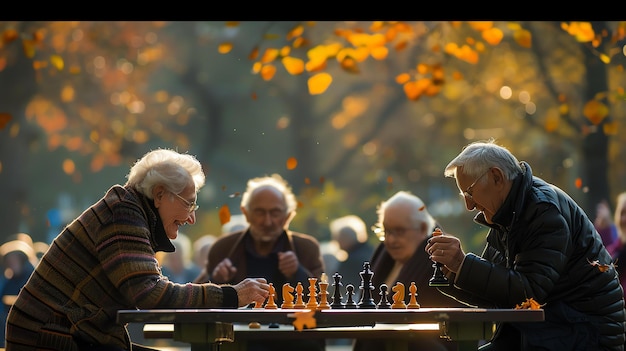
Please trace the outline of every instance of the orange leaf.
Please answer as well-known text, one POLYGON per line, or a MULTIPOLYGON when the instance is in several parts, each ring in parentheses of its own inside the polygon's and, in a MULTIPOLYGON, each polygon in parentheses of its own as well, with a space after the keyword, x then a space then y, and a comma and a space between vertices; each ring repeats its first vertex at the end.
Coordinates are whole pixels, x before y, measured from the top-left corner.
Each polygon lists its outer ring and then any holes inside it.
POLYGON ((332 82, 332 76, 326 72, 322 72, 315 75, 308 79, 308 87, 310 95, 318 95, 324 93, 328 88, 332 82))
POLYGON ((374 59, 379 60, 383 60, 387 57, 388 53, 388 48, 384 46, 379 46, 371 49, 371 55, 374 59))
POLYGON ((491 45, 496 45, 500 43, 504 36, 503 32, 498 28, 494 27, 491 28, 486 30, 482 32, 482 36, 485 41, 491 45))
POLYGON ((273 61, 278 57, 280 52, 278 49, 272 48, 267 48, 264 53, 260 61, 263 63, 269 63, 273 61))
POLYGON ((276 67, 270 64, 266 65, 264 65, 261 70, 261 75, 264 80, 268 81, 272 79, 276 72, 276 67))
POLYGON ((258 57, 259 51, 258 47, 254 47, 252 51, 250 53, 248 57, 250 60, 254 60, 258 57))
POLYGON ((8 123, 12 118, 12 115, 8 113, 6 113, 0 112, 0 129, 4 129, 8 123))
POLYGON ((230 52, 232 49, 233 48, 233 44, 229 42, 225 42, 218 45, 218 52, 222 54, 226 54, 230 52))
POLYGON ((515 41, 522 47, 526 48, 530 48, 531 47, 532 37, 531 33, 528 31, 523 29, 519 29, 514 32, 513 36, 515 41))
POLYGON ((303 34, 304 28, 302 24, 298 25, 290 31, 288 32, 287 36, 287 40, 290 40, 296 37, 300 37, 303 34))
POLYGON ((596 100, 589 100, 585 105, 583 111, 584 116, 593 124, 596 125, 600 124, 604 118, 608 115, 609 111, 606 105, 596 100))
POLYGON ((286 167, 288 170, 292 170, 296 168, 298 163, 297 159, 295 157, 292 157, 288 158, 286 163, 286 167))
POLYGON ((575 185, 577 189, 580 189, 582 186, 582 180, 581 178, 577 178, 575 181, 575 185))
POLYGON ((351 57, 347 56, 342 60, 340 61, 341 67, 346 71, 352 73, 359 73, 359 69, 356 60, 351 57))
POLYGON ((219 210, 218 214, 220 221, 220 223, 222 226, 230 221, 231 217, 231 214, 228 206, 226 205, 222 205, 222 206, 219 210))
POLYGON ((298 75, 304 72, 304 63, 301 59, 288 56, 282 59, 282 61, 283 65, 288 72, 292 75, 298 75))
POLYGON ((398 84, 404 84, 410 80, 410 75, 407 73, 402 73, 398 75, 397 75, 395 79, 398 84))
POLYGON ((7 44, 19 38, 19 33, 14 29, 8 29, 3 32, 2 41, 3 39, 4 44, 7 44))
POLYGON ((316 320, 314 317, 315 309, 307 311, 303 312, 295 312, 294 314, 296 318, 293 323, 294 326, 297 331, 301 331, 305 328, 316 328, 316 320))

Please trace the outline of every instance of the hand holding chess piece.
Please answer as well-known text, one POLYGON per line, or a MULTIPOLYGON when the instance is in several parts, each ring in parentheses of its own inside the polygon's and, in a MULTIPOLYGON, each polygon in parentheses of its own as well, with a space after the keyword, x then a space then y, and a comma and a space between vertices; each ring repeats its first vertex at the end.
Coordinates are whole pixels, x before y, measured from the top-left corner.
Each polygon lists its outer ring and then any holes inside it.
MULTIPOLYGON (((429 281, 429 286, 433 287, 437 287, 450 286, 450 284, 442 269, 443 264, 436 261, 433 265, 434 271, 433 275, 429 281)), ((433 237, 439 236, 443 234, 440 228, 436 228, 433 233, 433 237)), ((433 255, 432 251, 430 251, 431 256, 433 255)))

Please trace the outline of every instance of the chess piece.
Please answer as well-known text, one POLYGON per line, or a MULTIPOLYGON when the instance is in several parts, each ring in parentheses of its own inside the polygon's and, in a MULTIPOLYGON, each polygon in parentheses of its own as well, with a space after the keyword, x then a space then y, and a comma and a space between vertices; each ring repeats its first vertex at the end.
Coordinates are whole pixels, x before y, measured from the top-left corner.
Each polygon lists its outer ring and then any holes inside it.
POLYGON ((312 310, 317 310, 318 305, 316 287, 317 278, 313 277, 309 277, 311 278, 308 278, 309 284, 309 290, 308 301, 306 305, 306 308, 308 308, 312 310))
POLYGON ((278 307, 276 303, 275 302, 275 296, 276 294, 275 289, 273 285, 274 284, 270 282, 269 285, 269 291, 268 300, 266 304, 265 305, 265 309, 277 309, 278 307))
POLYGON ((327 295, 328 295, 327 289, 329 284, 328 282, 326 273, 322 273, 320 278, 320 282, 318 283, 319 287, 319 304, 317 307, 318 310, 325 309, 329 309, 331 308, 329 302, 328 304, 328 299, 327 295))
POLYGON ((334 290, 332 298, 331 308, 334 309, 338 309, 345 308, 345 304, 342 300, 342 297, 341 293, 340 288, 342 286, 341 279, 342 277, 337 271, 333 276, 334 283, 333 284, 334 290))
POLYGON ((376 305, 372 296, 372 292, 375 288, 372 284, 371 280, 374 273, 370 268, 370 262, 364 262, 364 269, 359 273, 361 277, 361 283, 360 287, 361 291, 361 299, 356 308, 369 309, 375 309, 376 305))
POLYGON ((403 283, 399 282, 398 282, 391 288, 394 293, 392 297, 393 303, 391 306, 392 309, 405 309, 408 307, 407 306, 404 300, 405 298, 405 287, 403 283))
MULTIPOLYGON (((449 282, 442 270, 442 263, 436 262, 432 265, 434 269, 433 275, 429 281, 429 287, 439 287, 450 286, 449 282)), ((438 236, 443 234, 440 228, 436 228, 433 233, 433 236, 438 236)))
POLYGON ((378 309, 389 309, 391 308, 391 304, 388 299, 388 287, 385 283, 381 284, 380 289, 379 295, 381 296, 380 300, 377 306, 378 309))
POLYGON ((409 288, 410 294, 410 300, 408 306, 407 304, 407 308, 414 308, 419 309, 420 307, 419 303, 417 301, 417 287, 415 283, 416 282, 411 282, 411 284, 409 288))
POLYGON ((289 283, 285 283, 283 286, 282 291, 283 302, 281 305, 281 309, 287 309, 294 308, 294 297, 293 295, 294 289, 289 283))
POLYGON ((347 300, 345 304, 345 308, 356 308, 356 304, 353 299, 354 293, 354 287, 352 284, 348 284, 346 287, 346 292, 347 300))
POLYGON ((306 304, 304 303, 303 296, 303 286, 301 282, 298 282, 296 286, 296 301, 294 305, 294 308, 298 309, 302 309, 306 308, 306 304))

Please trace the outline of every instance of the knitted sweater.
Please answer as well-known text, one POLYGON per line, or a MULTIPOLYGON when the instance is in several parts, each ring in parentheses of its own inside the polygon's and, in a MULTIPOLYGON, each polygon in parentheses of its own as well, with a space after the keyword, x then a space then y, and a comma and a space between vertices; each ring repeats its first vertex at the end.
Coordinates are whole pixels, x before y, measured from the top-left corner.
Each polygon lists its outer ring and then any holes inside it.
POLYGON ((121 309, 190 308, 236 308, 238 304, 236 292, 232 286, 220 286, 213 284, 175 284, 162 275, 154 253, 158 251, 173 252, 174 247, 167 237, 153 202, 133 189, 116 185, 109 189, 103 198, 87 209, 61 232, 54 240, 19 295, 8 316, 6 335, 6 350, 33 350, 38 349, 72 351, 78 349, 79 345, 110 345, 130 350, 130 339, 125 325, 117 323, 117 311, 121 309))

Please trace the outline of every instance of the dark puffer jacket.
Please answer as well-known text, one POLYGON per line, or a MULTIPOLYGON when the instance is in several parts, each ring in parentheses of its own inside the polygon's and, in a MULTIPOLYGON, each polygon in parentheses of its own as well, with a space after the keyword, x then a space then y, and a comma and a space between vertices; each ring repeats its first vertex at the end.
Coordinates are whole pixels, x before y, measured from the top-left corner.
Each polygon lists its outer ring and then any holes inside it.
POLYGON ((455 280, 454 287, 439 289, 445 294, 450 295, 469 305, 487 308, 513 308, 530 297, 543 305, 546 323, 518 323, 513 326, 521 330, 527 347, 539 344, 544 349, 554 350, 577 349, 576 341, 563 337, 559 338, 556 330, 549 331, 548 325, 559 329, 565 324, 588 321, 597 328, 598 334, 593 336, 604 349, 623 350, 625 339, 625 324, 624 295, 611 257, 603 245, 600 237, 586 214, 568 195, 558 188, 532 175, 531 167, 523 161, 521 166, 527 170, 515 179, 508 197, 493 218, 494 224, 487 224, 481 211, 475 218, 476 223, 490 227, 482 257, 468 253, 455 280))

